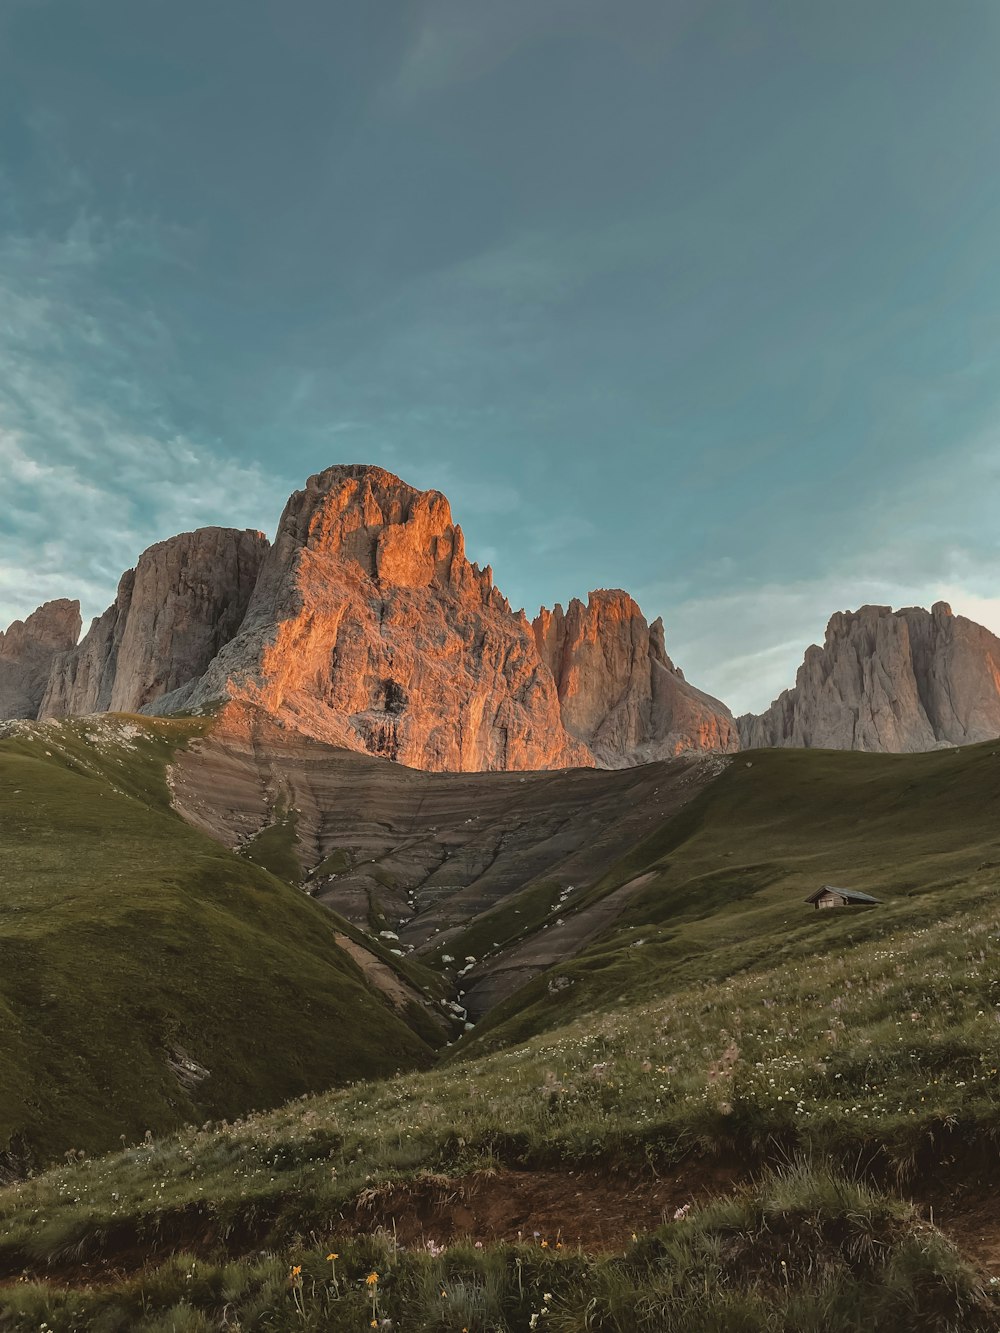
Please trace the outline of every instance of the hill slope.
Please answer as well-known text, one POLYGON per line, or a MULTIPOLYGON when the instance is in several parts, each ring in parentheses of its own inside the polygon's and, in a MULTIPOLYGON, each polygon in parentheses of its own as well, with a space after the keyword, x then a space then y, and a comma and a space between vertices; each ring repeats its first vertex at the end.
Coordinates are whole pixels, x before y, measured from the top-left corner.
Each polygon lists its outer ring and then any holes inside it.
POLYGON ((560 1329, 862 1331, 1000 1329, 994 1274, 1000 1277, 1000 1234, 994 1208, 1000 1075, 1000 973, 993 944, 1000 933, 1000 753, 987 747, 901 757, 774 751, 735 762, 598 879, 589 894, 595 903, 640 879, 621 916, 577 957, 512 996, 451 1052, 447 1066, 322 1095, 228 1125, 209 1125, 93 1163, 76 1163, 0 1194, 0 1275, 34 1277, 0 1293, 12 1329, 31 1329, 54 1313, 70 1326, 202 1330, 237 1320, 243 1328, 351 1329, 376 1314, 412 1329, 526 1330, 546 1325, 560 1329), (823 878, 847 880, 884 898, 876 909, 815 912, 800 901, 823 878), (930 1222, 934 1220, 967 1249, 963 1260, 930 1222))
POLYGON ((0 1160, 12 1168, 74 1148, 96 1150, 188 1122, 277 1103, 300 1092, 427 1062, 431 1049, 409 1022, 433 1039, 434 1030, 415 990, 407 1013, 397 1012, 334 941, 335 919, 264 869, 228 851, 186 824, 170 809, 166 764, 205 723, 144 719, 93 719, 57 724, 8 724, 0 736, 0 1092, 0 1160))
MULTIPOLYGON (((664 995, 680 985, 717 979, 778 960, 795 958, 808 967, 818 947, 835 949, 897 931, 921 928, 1000 892, 1000 747, 994 743, 917 755, 868 755, 831 751, 771 750, 737 758, 675 816, 635 846, 560 915, 568 927, 574 916, 634 885, 606 929, 577 956, 553 968, 489 1012, 471 1040, 499 1046, 545 1029, 571 1015, 664 995), (879 907, 817 913, 801 901, 824 882, 862 889, 883 900, 879 907)), ((491 962, 466 974, 464 1002, 476 1007, 478 986, 490 987, 491 962)))

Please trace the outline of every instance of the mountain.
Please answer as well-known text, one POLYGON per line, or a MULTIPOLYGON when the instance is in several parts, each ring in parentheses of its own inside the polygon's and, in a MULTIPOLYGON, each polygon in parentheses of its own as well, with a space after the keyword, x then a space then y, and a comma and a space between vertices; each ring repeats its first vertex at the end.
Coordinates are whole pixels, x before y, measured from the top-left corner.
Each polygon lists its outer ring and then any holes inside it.
POLYGON ((948 603, 938 602, 931 609, 864 606, 857 611, 836 613, 828 624, 824 645, 809 647, 793 688, 781 694, 764 714, 742 716, 738 724, 744 748, 783 746, 891 752, 914 752, 987 740, 1000 736, 1000 639, 970 619, 954 615, 948 603))
POLYGON ((491 571, 468 562, 461 528, 453 524, 447 499, 435 491, 421 492, 376 467, 336 467, 314 477, 289 499, 238 634, 225 646, 200 680, 159 704, 159 709, 202 706, 226 697, 253 703, 311 737, 431 770, 535 769, 592 763, 589 753, 562 730, 554 681, 538 657, 530 626, 493 585, 491 571))
POLYGON ((649 622, 627 591, 603 588, 527 619, 495 588, 491 571, 467 559, 464 536, 441 492, 418 490, 377 466, 341 464, 314 476, 288 500, 272 546, 261 533, 214 527, 182 534, 149 548, 122 578, 115 600, 78 644, 78 604, 54 601, 0 635, 0 718, 48 719, 110 711, 168 715, 242 703, 262 710, 286 728, 316 740, 430 771, 531 771, 575 767, 624 768, 690 753, 784 746, 901 752, 964 744, 1000 736, 1000 639, 939 603, 930 611, 867 606, 832 617, 823 647, 809 647, 795 683, 762 714, 734 719, 725 704, 692 686, 667 654, 662 621, 649 622))
POLYGON ((158 543, 143 553, 135 569, 123 574, 114 603, 94 621, 84 639, 54 660, 38 712, 21 715, 47 718, 107 711, 137 712, 201 674, 241 624, 269 543, 262 533, 221 528, 205 528, 158 543))
POLYGON ((572 737, 586 744, 600 766, 610 768, 660 759, 694 749, 728 751, 740 748, 737 727, 726 705, 689 685, 666 653, 661 619, 649 626, 636 602, 622 590, 601 590, 591 593, 587 605, 574 598, 565 612, 558 603, 552 611, 542 609, 532 625, 538 650, 556 682, 563 724, 572 737))
POLYGON ((494 586, 491 570, 471 563, 446 498, 437 491, 419 491, 380 468, 351 464, 327 469, 290 497, 272 547, 261 534, 216 528, 186 533, 150 548, 123 578, 115 600, 78 646, 62 641, 46 682, 29 697, 11 691, 6 715, 46 719, 108 711, 167 714, 238 702, 258 706, 293 730, 322 741, 433 771, 534 770, 573 767, 625 767, 682 752, 738 748, 737 726, 726 706, 689 686, 666 654, 661 622, 649 626, 635 602, 622 591, 599 591, 529 622, 494 586))
POLYGON ((81 629, 80 605, 77 601, 59 600, 45 603, 24 621, 16 621, 4 632, 0 630, 0 720, 36 716, 45 693, 53 663, 58 655, 74 647, 81 629))

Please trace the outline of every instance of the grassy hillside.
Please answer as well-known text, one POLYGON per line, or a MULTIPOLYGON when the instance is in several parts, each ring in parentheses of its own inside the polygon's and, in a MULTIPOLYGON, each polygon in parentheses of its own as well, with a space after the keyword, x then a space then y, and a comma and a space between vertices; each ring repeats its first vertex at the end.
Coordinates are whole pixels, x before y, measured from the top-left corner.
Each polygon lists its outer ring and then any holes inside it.
POLYGON ((612 928, 580 955, 534 981, 485 1018, 465 1045, 475 1051, 498 1048, 581 1014, 659 997, 697 981, 721 980, 780 961, 810 966, 818 957, 841 956, 850 945, 928 928, 976 904, 989 905, 1000 892, 1000 744, 906 756, 824 751, 771 750, 740 757, 677 816, 640 843, 581 898, 550 913, 548 928, 632 880, 647 875, 612 928), (802 900, 823 883, 863 889, 883 900, 880 907, 817 912, 802 900))
MULTIPOLYGON (((580 955, 532 983, 451 1049, 446 1065, 304 1098, 270 1112, 190 1129, 92 1161, 76 1161, 0 1192, 0 1303, 0 1328, 65 1330, 352 1329, 375 1325, 436 1333, 693 1331, 1000 1330, 1000 1229, 994 1209, 1000 1117, 1000 826, 1000 745, 895 758, 781 751, 740 758, 690 805, 638 845, 587 893, 591 901, 643 878, 616 923, 580 955), (800 900, 823 881, 868 889, 885 900, 878 908, 815 912, 800 900)), ((528 913, 528 927, 559 931, 554 918, 528 913)))
POLYGON ((300 1092, 427 1062, 429 1049, 365 983, 359 970, 334 944, 331 915, 262 868, 232 854, 185 824, 170 809, 164 770, 173 753, 205 724, 194 720, 106 719, 6 728, 0 743, 0 1156, 11 1167, 78 1149, 94 1151, 183 1124, 275 1104, 300 1092))
POLYGON ((683 987, 665 1000, 578 1022, 514 1048, 448 1067, 314 1097, 225 1127, 214 1125, 94 1162, 78 1163, 0 1193, 0 1274, 37 1276, 4 1295, 12 1328, 35 1328, 40 1315, 65 1314, 65 1328, 224 1328, 222 1310, 243 1329, 354 1328, 365 1308, 365 1274, 380 1272, 379 1314, 412 1329, 526 1330, 549 1291, 551 1327, 571 1330, 808 1329, 994 1329, 1000 1326, 994 1283, 928 1225, 928 1204, 939 1223, 1000 1258, 1000 1229, 991 1210, 1000 1106, 1000 977, 988 943, 1000 933, 1000 903, 985 897, 935 927, 912 930, 905 919, 883 940, 847 945, 806 969, 795 959, 747 969, 731 981, 683 987), (600 1215, 625 1202, 598 1240, 600 1215))

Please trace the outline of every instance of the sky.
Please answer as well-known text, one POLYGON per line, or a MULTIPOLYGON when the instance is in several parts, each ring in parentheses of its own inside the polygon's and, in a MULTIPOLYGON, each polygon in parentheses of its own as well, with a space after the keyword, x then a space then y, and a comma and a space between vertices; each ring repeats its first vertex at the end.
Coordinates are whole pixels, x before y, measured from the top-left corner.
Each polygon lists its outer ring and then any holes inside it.
POLYGON ((0 626, 53 596, 78 596, 89 618, 110 602, 120 575, 152 541, 208 523, 273 531, 288 493, 333 462, 371 462, 448 495, 473 559, 493 564, 497 585, 527 613, 600 587, 623 587, 666 626, 667 648, 690 680, 741 710, 760 710, 786 685, 833 612, 869 602, 925 606, 940 598, 1000 632, 1000 9, 994 0, 284 0, 0 0, 0 626))

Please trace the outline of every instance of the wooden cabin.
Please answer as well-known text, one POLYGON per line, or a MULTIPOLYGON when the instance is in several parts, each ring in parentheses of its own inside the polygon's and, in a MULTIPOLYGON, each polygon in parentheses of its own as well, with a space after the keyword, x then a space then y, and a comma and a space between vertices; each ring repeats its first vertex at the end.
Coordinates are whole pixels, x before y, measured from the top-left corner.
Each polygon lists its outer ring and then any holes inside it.
POLYGON ((825 885, 807 898, 804 902, 813 904, 816 909, 822 909, 855 905, 876 905, 881 901, 876 898, 860 891, 825 885))

